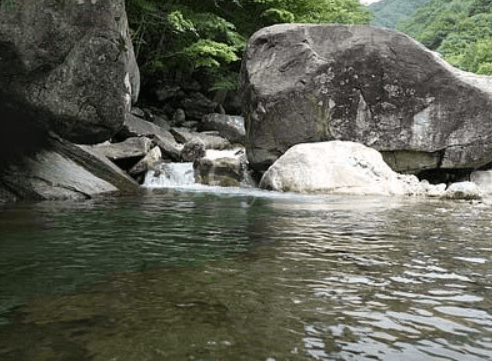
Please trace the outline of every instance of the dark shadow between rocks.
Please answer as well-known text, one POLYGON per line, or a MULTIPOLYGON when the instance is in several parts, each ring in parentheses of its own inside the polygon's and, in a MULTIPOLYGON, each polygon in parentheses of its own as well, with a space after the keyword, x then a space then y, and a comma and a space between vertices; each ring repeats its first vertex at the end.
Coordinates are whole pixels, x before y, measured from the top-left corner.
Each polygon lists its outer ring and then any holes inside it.
POLYGON ((429 183, 434 184, 446 183, 447 184, 458 182, 470 181, 470 175, 475 169, 472 168, 454 169, 438 168, 440 169, 431 169, 425 170, 416 174, 420 181, 426 179, 429 183))
POLYGON ((35 119, 43 117, 35 111, 37 110, 27 108, 6 95, 6 94, 0 91, 0 171, 13 164, 22 164, 22 160, 37 153, 42 150, 50 149, 48 137, 48 131, 35 119))

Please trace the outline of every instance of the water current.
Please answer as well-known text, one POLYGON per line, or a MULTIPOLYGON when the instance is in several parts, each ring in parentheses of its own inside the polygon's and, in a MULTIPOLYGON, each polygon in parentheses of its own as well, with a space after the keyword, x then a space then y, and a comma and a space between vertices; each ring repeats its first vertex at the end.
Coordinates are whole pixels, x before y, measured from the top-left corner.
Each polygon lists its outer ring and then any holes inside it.
POLYGON ((380 360, 391 361, 454 360, 459 361, 492 360, 492 204, 409 198, 306 196, 241 189, 202 188, 198 189, 151 188, 134 197, 106 197, 80 202, 64 201, 14 204, 0 207, 0 360, 124 361, 167 360, 225 361, 234 360, 268 361, 293 360, 380 360))

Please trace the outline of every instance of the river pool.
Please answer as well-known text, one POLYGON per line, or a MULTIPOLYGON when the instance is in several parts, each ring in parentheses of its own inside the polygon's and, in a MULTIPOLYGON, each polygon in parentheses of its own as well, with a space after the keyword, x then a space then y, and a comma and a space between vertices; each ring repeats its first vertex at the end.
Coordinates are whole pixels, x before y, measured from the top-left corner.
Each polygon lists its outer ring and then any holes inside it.
POLYGON ((204 188, 200 190, 150 189, 135 197, 106 197, 80 202, 61 201, 17 204, 0 206, 0 360, 114 361, 177 360, 213 361, 246 360, 256 361, 313 360, 381 360, 390 361, 455 360, 459 361, 492 360, 492 203, 410 198, 327 196, 306 196, 241 189, 204 188))

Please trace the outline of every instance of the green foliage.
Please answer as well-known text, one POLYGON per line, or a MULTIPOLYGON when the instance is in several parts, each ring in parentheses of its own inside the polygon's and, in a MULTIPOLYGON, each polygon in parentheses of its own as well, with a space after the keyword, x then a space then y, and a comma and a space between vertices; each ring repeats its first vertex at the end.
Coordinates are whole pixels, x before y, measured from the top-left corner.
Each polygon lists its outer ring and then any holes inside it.
POLYGON ((178 67, 183 70, 192 71, 198 67, 217 67, 238 60, 236 52, 240 52, 244 46, 245 42, 244 38, 236 32, 235 26, 218 15, 207 12, 197 12, 186 6, 154 0, 132 0, 127 3, 130 25, 135 31, 134 42, 136 46, 139 63, 144 73, 150 75, 156 72, 163 71, 178 67))
POLYGON ((482 75, 492 75, 492 62, 484 62, 480 64, 478 69, 476 73, 482 75))
POLYGON ((471 16, 482 13, 491 13, 492 11, 492 1, 490 0, 475 0, 470 7, 469 12, 469 16, 471 16))
POLYGON ((195 67, 220 67, 221 63, 230 63, 239 59, 232 48, 226 44, 217 42, 209 39, 199 39, 198 41, 183 49, 181 53, 188 61, 192 62, 195 67))
POLYGON ((358 24, 367 24, 374 20, 374 15, 370 9, 364 6, 361 6, 358 0, 334 0, 314 1, 307 0, 303 1, 294 1, 293 4, 298 4, 297 9, 295 5, 291 11, 295 14, 298 14, 295 21, 305 23, 331 23, 358 24))
POLYGON ((174 32, 181 32, 183 33, 189 31, 196 33, 194 22, 185 18, 180 10, 176 10, 171 12, 167 15, 167 22, 174 32))
POLYGON ((280 23, 290 23, 295 21, 295 15, 289 11, 282 9, 270 8, 262 13, 261 16, 262 17, 264 22, 273 24, 280 23))
POLYGON ((385 0, 369 5, 369 8, 374 12, 375 16, 374 25, 389 28, 395 28, 399 21, 416 12, 416 10, 430 1, 431 0, 415 0, 411 1, 407 0, 385 0))
POLYGON ((492 75, 492 0, 434 0, 423 6, 414 14, 398 24, 397 28, 405 32, 431 49, 440 52, 446 60, 455 66, 463 70, 483 74, 492 75))
POLYGON ((238 89, 239 83, 239 78, 237 73, 230 71, 226 72, 220 71, 218 68, 217 74, 214 74, 212 85, 209 90, 211 92, 227 90, 225 91, 233 91, 238 89))
POLYGON ((189 74, 196 72, 205 73, 214 78, 210 90, 227 89, 237 86, 237 80, 232 81, 232 76, 238 78, 238 65, 245 46, 246 40, 255 31, 262 27, 278 23, 293 22, 315 23, 334 22, 353 24, 358 23, 368 23, 373 20, 373 14, 368 8, 359 4, 358 0, 177 0, 126 0, 127 12, 130 25, 134 33, 133 40, 139 65, 141 69, 144 81, 179 69, 189 74))

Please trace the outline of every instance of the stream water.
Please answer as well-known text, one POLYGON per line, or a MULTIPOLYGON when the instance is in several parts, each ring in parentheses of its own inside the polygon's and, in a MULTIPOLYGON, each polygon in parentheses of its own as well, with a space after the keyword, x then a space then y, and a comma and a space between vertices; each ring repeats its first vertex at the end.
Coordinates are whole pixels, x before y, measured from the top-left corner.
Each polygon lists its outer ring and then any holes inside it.
POLYGON ((137 197, 107 197, 81 202, 56 202, 22 203, 0 207, 0 360, 124 361, 165 360, 227 361, 238 360, 278 361, 283 360, 455 360, 459 361, 492 360, 492 204, 444 201, 428 199, 321 196, 282 194, 243 189, 200 188, 196 189, 150 188, 137 197))

